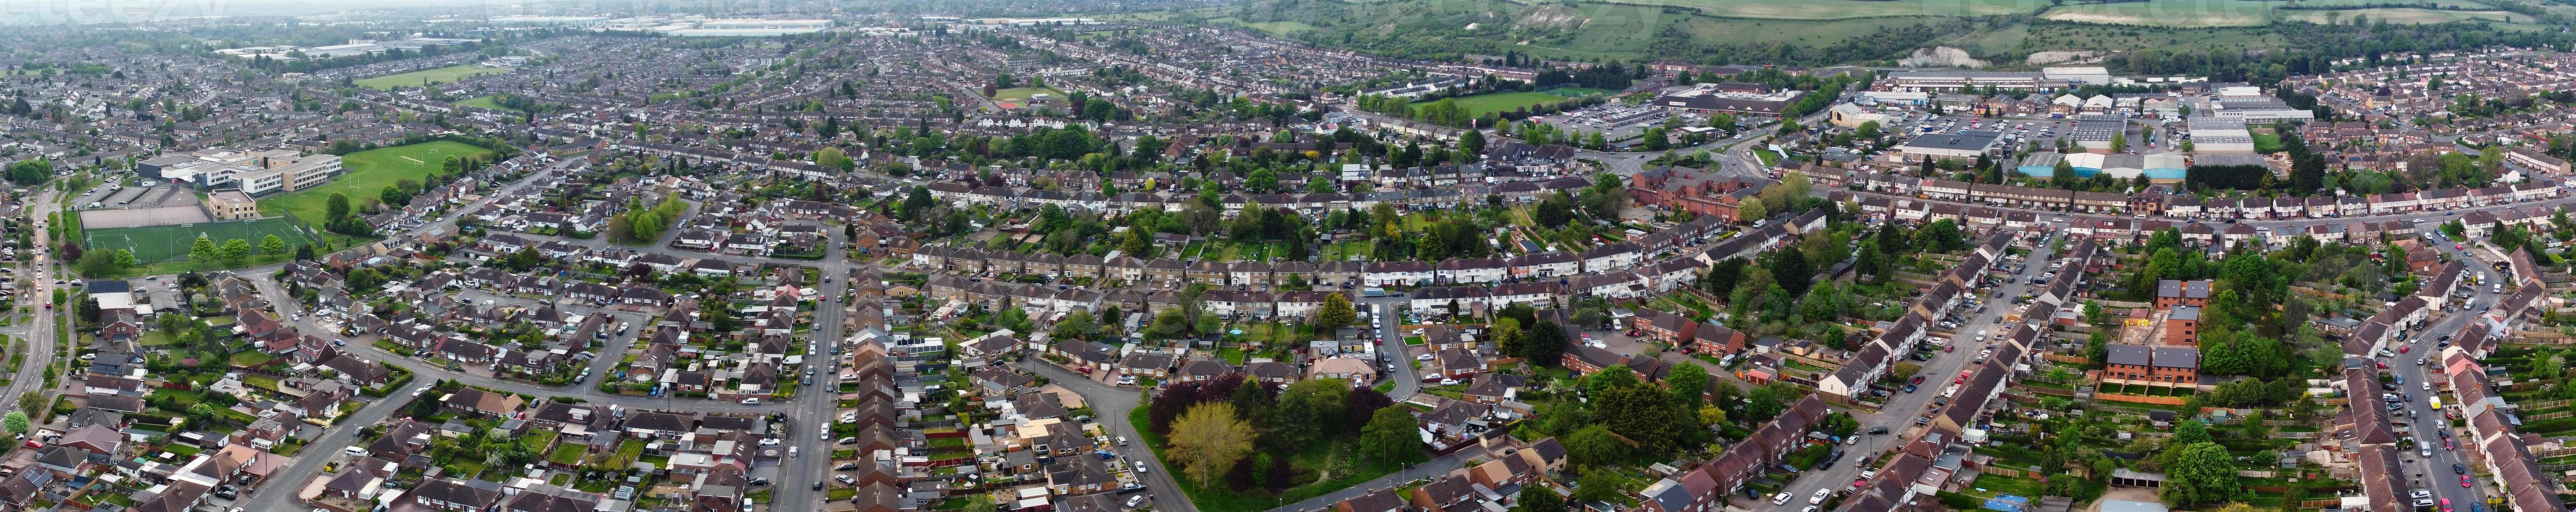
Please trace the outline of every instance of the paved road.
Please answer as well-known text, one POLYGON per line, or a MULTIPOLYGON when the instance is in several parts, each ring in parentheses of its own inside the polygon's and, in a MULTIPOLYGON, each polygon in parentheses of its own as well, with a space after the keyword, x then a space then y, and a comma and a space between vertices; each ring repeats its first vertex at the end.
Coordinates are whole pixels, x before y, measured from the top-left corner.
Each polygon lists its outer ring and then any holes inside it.
POLYGON ((25 213, 35 236, 30 237, 37 245, 22 252, 29 257, 18 268, 23 278, 34 284, 20 298, 19 303, 34 310, 27 324, 8 328, 4 332, 26 341, 26 358, 11 375, 9 385, 0 389, 0 411, 17 410, 22 394, 43 388, 44 374, 63 349, 58 344, 56 330, 67 321, 70 308, 47 309, 44 304, 51 302, 56 279, 68 279, 67 270, 55 265, 52 252, 43 233, 47 226, 46 215, 57 211, 60 192, 42 187, 25 213))
POLYGON ((1363 298, 1358 307, 1367 309, 1372 317, 1369 329, 1375 332, 1379 340, 1377 365, 1394 370, 1385 378, 1392 379, 1394 386, 1387 395, 1399 403, 1419 392, 1420 378, 1403 341, 1404 335, 1400 330, 1402 318, 1399 312, 1407 307, 1407 300, 1401 297, 1363 298))
POLYGON ((1197 511, 1168 469, 1142 441, 1139 428, 1131 423, 1128 416, 1140 403, 1139 393, 1128 389, 1106 385, 1080 374, 1028 357, 1017 364, 1020 368, 1073 391, 1093 410, 1095 419, 1113 439, 1122 437, 1131 441, 1127 446, 1111 446, 1132 469, 1134 463, 1147 463, 1147 471, 1138 477, 1146 486, 1146 492, 1155 509, 1176 512, 1193 512, 1197 511))
MULTIPOLYGON (((2400 433, 2426 442, 2427 451, 2403 444, 2399 445, 2402 466, 2415 476, 2399 482, 2401 488, 2430 490, 2436 499, 2447 499, 2462 511, 2492 489, 2484 488, 2487 481, 2473 478, 2475 487, 2462 487, 2459 473, 2453 471, 2454 463, 2474 468, 2465 452, 2476 447, 2463 445, 2475 435, 2466 429, 2453 430, 2455 449, 2443 449, 2441 431, 2447 428, 2447 421, 2438 420, 2441 412, 2429 408, 2429 401, 2449 383, 2448 376, 2440 373, 2439 348, 2449 336, 2480 315, 2478 309, 2455 299, 2450 304, 2467 307, 2445 314, 2405 340, 2406 353, 2376 360, 2386 363, 2391 373, 2402 380, 2396 392, 2411 395, 2412 399, 2405 411, 2391 413, 2401 415, 2411 412, 2418 414, 2400 433), (2428 364, 2416 365, 2417 358, 2424 358, 2428 364)), ((2480 305, 2494 305, 2498 298, 2491 285, 2511 276, 2501 275, 2480 258, 2490 255, 2473 245, 2465 251, 2449 249, 2451 242, 2436 238, 2435 245, 2466 265, 2468 275, 2478 276, 2481 285, 2472 286, 2474 292, 2468 301, 2480 305)), ((2354 390, 2355 395, 2367 397, 2378 390, 2354 390)), ((2356 399, 2358 406, 2380 406, 2380 402, 2360 403, 2368 400, 2356 399)), ((2456 404, 2456 397, 2443 397, 2456 404)))
POLYGON ((828 478, 833 445, 824 434, 835 419, 837 387, 833 381, 847 352, 835 355, 831 348, 843 342, 847 307, 845 300, 854 263, 846 259, 839 231, 826 229, 826 255, 818 263, 829 282, 809 284, 818 287, 821 297, 817 299, 810 340, 812 350, 802 375, 780 375, 780 386, 800 385, 793 403, 783 412, 788 416, 787 444, 802 450, 798 456, 782 459, 778 476, 773 477, 776 487, 771 511, 804 510, 802 504, 814 504, 819 511, 825 495, 812 489, 812 482, 828 478), (805 378, 811 378, 811 384, 802 384, 805 378))
POLYGON ((1861 435, 1858 444, 1843 446, 1847 453, 1844 460, 1826 469, 1805 471, 1782 490, 1793 493, 1793 499, 1782 505, 1771 505, 1769 495, 1756 500, 1737 495, 1728 497, 1736 504, 1758 511, 1771 510, 1798 511, 1810 505, 1807 500, 1818 488, 1828 488, 1840 492, 1848 490, 1861 471, 1879 469, 1871 457, 1896 450, 1923 432, 1912 423, 1915 418, 1932 411, 1931 403, 1975 357, 1985 343, 1975 338, 1981 333, 2007 335, 2019 325, 2003 322, 2014 306, 2009 301, 2032 288, 2027 278, 2048 274, 2048 262, 2056 256, 2049 244, 2041 244, 2037 251, 2022 261, 2029 264, 2005 284, 1992 288, 1978 289, 1975 297, 1987 300, 1987 312, 1967 316, 1968 322, 1949 335, 1956 352, 1938 352, 1928 361, 1917 362, 1922 368, 1917 374, 1925 379, 1913 393, 1894 390, 1879 412, 1850 411, 1865 433, 1870 427, 1887 427, 1894 435, 1861 435))
POLYGON ((416 379, 410 383, 390 392, 386 398, 369 400, 360 410, 342 418, 338 427, 327 429, 323 435, 310 441, 294 460, 281 471, 273 472, 278 478, 267 481, 266 485, 251 489, 232 505, 246 511, 288 511, 306 508, 295 495, 297 490, 309 485, 313 477, 321 474, 322 464, 341 455, 341 450, 356 443, 356 434, 361 428, 385 421, 410 403, 412 393, 427 389, 435 381, 416 379))

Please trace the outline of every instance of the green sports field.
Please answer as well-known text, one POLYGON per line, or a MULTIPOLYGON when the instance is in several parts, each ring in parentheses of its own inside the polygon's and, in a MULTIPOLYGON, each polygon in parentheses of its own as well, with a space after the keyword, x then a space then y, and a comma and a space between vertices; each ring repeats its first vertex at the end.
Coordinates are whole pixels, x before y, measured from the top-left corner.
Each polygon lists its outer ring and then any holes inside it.
POLYGON ((1459 106, 1467 111, 1471 117, 1482 117, 1485 113, 1511 111, 1523 108, 1569 101, 1571 97, 1552 93, 1551 92, 1502 92, 1482 94, 1460 97, 1456 99, 1459 106))
POLYGON ((443 159, 450 156, 460 157, 489 154, 489 150, 467 144, 450 141, 434 141, 424 143, 383 148, 347 154, 342 157, 343 173, 326 184, 292 192, 258 199, 259 211, 266 216, 292 215, 319 225, 326 219, 328 197, 334 193, 346 194, 354 207, 379 196, 382 189, 404 179, 425 181, 426 177, 440 170, 443 159))
POLYGON ((480 108, 525 113, 522 110, 501 105, 495 100, 493 96, 483 96, 461 101, 455 102, 454 105, 466 107, 480 108))
POLYGON ((507 68, 486 67, 470 64, 466 64, 369 78, 353 81, 358 86, 376 89, 390 89, 396 87, 421 87, 427 84, 447 83, 477 76, 511 71, 507 68))
POLYGON ((317 242, 311 235, 300 230, 295 221, 283 217, 241 221, 222 221, 197 224, 85 230, 84 237, 87 249, 91 251, 129 249, 134 251, 137 261, 144 264, 185 259, 196 238, 202 235, 220 244, 231 239, 242 239, 252 244, 254 253, 263 237, 272 234, 286 240, 289 247, 317 242))

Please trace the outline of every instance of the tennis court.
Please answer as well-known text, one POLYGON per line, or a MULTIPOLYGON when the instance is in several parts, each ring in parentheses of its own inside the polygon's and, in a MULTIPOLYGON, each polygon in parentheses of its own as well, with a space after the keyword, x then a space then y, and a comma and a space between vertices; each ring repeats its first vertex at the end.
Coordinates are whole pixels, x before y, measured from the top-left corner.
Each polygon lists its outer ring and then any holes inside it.
POLYGON ((242 239, 252 244, 254 253, 263 237, 273 234, 285 240, 290 248, 298 245, 318 243, 312 235, 301 230, 291 218, 270 218, 264 219, 157 226, 93 229, 84 230, 85 247, 90 251, 124 249, 132 250, 140 264, 185 259, 196 238, 202 235, 220 244, 231 239, 242 239))

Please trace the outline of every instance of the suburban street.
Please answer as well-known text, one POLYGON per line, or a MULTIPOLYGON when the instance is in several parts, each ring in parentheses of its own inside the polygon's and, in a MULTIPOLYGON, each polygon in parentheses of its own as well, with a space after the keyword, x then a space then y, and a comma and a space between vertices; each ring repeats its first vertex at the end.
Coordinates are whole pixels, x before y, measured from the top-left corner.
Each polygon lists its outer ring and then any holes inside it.
POLYGON ((32 311, 26 324, 13 326, 0 330, 25 342, 25 359, 12 373, 8 385, 0 390, 0 411, 17 410, 23 393, 43 389, 45 372, 64 349, 57 343, 57 329, 63 326, 71 308, 45 308, 57 286, 54 280, 71 278, 69 271, 55 264, 53 252, 46 245, 46 216, 59 210, 59 192, 46 187, 24 202, 26 220, 21 226, 35 234, 29 238, 38 245, 27 250, 21 265, 13 266, 30 286, 18 299, 18 304, 32 311))
POLYGON ((1113 439, 1122 437, 1130 440, 1129 445, 1110 447, 1131 470, 1135 463, 1144 462, 1149 469, 1137 478, 1147 486, 1145 492, 1155 509, 1177 512, 1193 512, 1197 510, 1172 477, 1172 470, 1164 465, 1142 441, 1141 430, 1129 421, 1130 412, 1140 405, 1139 392, 1103 384, 1084 375, 1032 358, 1018 362, 1017 367, 1076 393, 1093 412, 1094 417, 1113 439))
MULTIPOLYGON (((1935 352, 1929 361, 1918 362, 1923 381, 1914 393, 1893 390, 1878 412, 1836 408, 1851 413, 1863 432, 1858 443, 1842 446, 1848 455, 1828 469, 1804 471, 1782 489, 1793 494, 1793 499, 1782 505, 1771 505, 1769 495, 1754 500, 1735 495, 1729 497, 1736 505, 1758 510, 1779 510, 1796 511, 1808 506, 1807 499, 1818 488, 1829 488, 1839 492, 1849 489, 1862 471, 1877 469, 1878 455, 1896 450, 1928 430, 1913 424, 1913 418, 1934 412, 1931 401, 1950 385, 1951 379, 1967 368, 1985 342, 1975 339, 1978 334, 2007 335, 2020 325, 2002 322, 2018 305, 2009 302, 2032 289, 2029 278, 2049 275, 2049 262, 2057 258, 2050 244, 2042 243, 2020 263, 2025 265, 2021 272, 2010 274, 2006 283, 1974 295, 1988 301, 1987 312, 1968 315, 1961 327, 1948 335, 1955 352, 1935 352), (1865 434, 1872 427, 1887 427, 1891 433, 1887 435, 1865 434)), ((1713 375, 1722 374, 1719 368, 1709 368, 1713 375)))
MULTIPOLYGON (((2492 285, 2510 278, 2488 264, 2490 253, 2481 245, 2467 245, 2465 250, 2451 249, 2452 241, 2437 237, 2431 241, 2440 250, 2465 264, 2463 286, 2468 276, 2477 276, 2481 284, 2475 285, 2470 299, 2452 299, 2452 305, 2460 307, 2427 323, 2427 327, 2407 335, 2406 352, 2378 360, 2387 364, 2390 373, 2402 380, 2394 392, 2412 397, 2404 410, 2390 412, 2392 418, 2406 419, 2405 436, 2425 441, 2422 449, 2400 443, 2398 450, 2402 464, 2411 476, 2403 487, 2430 491, 2437 500, 2446 499, 2462 510, 2492 491, 2485 486, 2489 480, 2473 478, 2475 487, 2463 487, 2453 464, 2465 465, 2473 470, 2481 466, 2471 463, 2467 452, 2477 447, 2463 445, 2476 437, 2466 429, 2452 429, 2454 448, 2445 449, 2441 430, 2449 428, 2440 411, 2428 407, 2431 399, 2449 389, 2449 377, 2442 373, 2441 348, 2451 335, 2482 315, 2477 306, 2495 304, 2499 298, 2492 285), (2419 417, 2405 418, 2410 411, 2419 417), (2427 364, 2415 364, 2421 357, 2427 364)), ((2380 390, 2354 390, 2356 403, 2381 404, 2360 398, 2380 390)), ((2444 401, 2456 403, 2451 397, 2445 396, 2444 401)))

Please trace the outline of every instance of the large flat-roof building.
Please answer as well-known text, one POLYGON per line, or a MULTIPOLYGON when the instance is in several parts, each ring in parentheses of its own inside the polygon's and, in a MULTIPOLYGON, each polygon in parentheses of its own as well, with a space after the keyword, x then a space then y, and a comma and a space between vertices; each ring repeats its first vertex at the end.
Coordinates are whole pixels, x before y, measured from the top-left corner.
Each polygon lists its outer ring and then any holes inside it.
POLYGON ((2068 80, 2049 78, 2041 73, 2029 72, 2003 72, 1928 70, 1924 71, 1902 71, 1890 73, 1886 81, 1887 85, 1902 90, 1951 90, 1992 87, 1997 89, 2018 90, 2055 90, 2069 87, 2068 80))
POLYGON ((1702 84, 1690 89, 1657 97, 1650 104, 1656 107, 1706 113, 1723 113, 1743 117, 1766 119, 1778 118, 1806 93, 1802 91, 1781 91, 1764 93, 1721 89, 1720 84, 1702 84))
POLYGON ((289 192, 327 183, 343 171, 340 156, 325 154, 303 155, 291 150, 238 151, 210 149, 152 159, 138 164, 138 172, 144 176, 188 185, 203 190, 233 188, 244 194, 255 196, 273 192, 289 192))
POLYGON ((1928 158, 1935 160, 1954 159, 1971 160, 1982 154, 1988 154, 1997 148, 2001 133, 1996 131, 1967 130, 1956 134, 1936 133, 1916 137, 1897 147, 1902 158, 1907 161, 1918 161, 1928 158))

